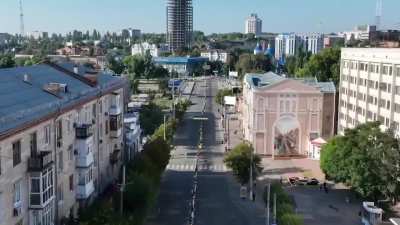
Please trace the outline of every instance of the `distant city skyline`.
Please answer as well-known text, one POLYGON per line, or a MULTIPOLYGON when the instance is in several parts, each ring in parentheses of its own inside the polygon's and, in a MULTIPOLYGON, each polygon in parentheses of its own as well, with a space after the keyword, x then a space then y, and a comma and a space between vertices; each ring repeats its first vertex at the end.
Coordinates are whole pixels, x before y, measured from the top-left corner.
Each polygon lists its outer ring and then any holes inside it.
MULTIPOLYGON (((252 13, 256 13, 263 21, 263 32, 337 32, 351 29, 357 24, 373 24, 375 20, 375 12, 376 0, 337 0, 333 1, 321 0, 281 0, 277 1, 265 0, 193 0, 194 12, 194 30, 203 31, 207 34, 213 33, 244 32, 245 19, 252 13)), ((25 21, 25 32, 31 32, 37 30, 52 33, 65 33, 75 30, 91 30, 96 29, 103 33, 107 31, 116 32, 128 27, 140 29, 145 33, 164 33, 166 29, 166 17, 165 12, 166 0, 153 0, 149 1, 133 0, 67 0, 23 0, 25 21)), ((19 9, 17 0, 0 0, 0 32, 19 33, 19 9)), ((397 12, 400 7, 400 0, 383 0, 382 28, 400 29, 400 16, 397 12)))

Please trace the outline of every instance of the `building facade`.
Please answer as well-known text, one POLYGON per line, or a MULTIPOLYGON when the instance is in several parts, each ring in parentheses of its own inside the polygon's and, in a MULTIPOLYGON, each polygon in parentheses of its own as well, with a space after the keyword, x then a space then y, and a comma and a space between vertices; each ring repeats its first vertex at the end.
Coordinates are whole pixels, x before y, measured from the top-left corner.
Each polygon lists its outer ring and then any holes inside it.
POLYGON ((175 72, 180 76, 189 76, 194 75, 192 74, 196 72, 196 69, 201 68, 207 61, 208 63, 208 58, 202 57, 155 57, 157 58, 153 58, 154 63, 157 65, 161 66, 166 69, 170 72, 175 72))
POLYGON ((288 56, 292 56, 296 54, 299 49, 301 48, 305 51, 315 54, 319 53, 323 49, 324 43, 324 35, 319 33, 311 34, 302 34, 289 33, 285 34, 279 34, 275 39, 275 58, 279 60, 284 58, 288 56))
POLYGON ((257 153, 269 157, 310 157, 312 153, 309 145, 315 140, 319 138, 326 139, 334 135, 335 98, 336 89, 332 82, 319 82, 314 79, 309 79, 299 80, 286 78, 270 72, 265 74, 246 74, 244 79, 243 98, 240 109, 243 115, 243 130, 245 139, 252 143, 257 153))
POLYGON ((158 45, 154 44, 151 44, 147 42, 143 42, 145 43, 137 43, 133 45, 131 51, 132 55, 145 55, 148 50, 150 54, 153 57, 158 57, 163 53, 169 52, 168 47, 167 45, 163 44, 158 45))
POLYGON ((397 135, 399 135, 400 111, 400 49, 396 48, 342 48, 341 62, 339 98, 339 105, 338 132, 343 135, 345 128, 353 128, 359 124, 371 121, 380 121, 383 130, 392 127, 397 135))
POLYGON ((246 19, 245 24, 245 33, 247 34, 251 34, 260 35, 262 32, 262 20, 259 18, 258 18, 257 14, 252 14, 246 19))
POLYGON ((229 56, 230 56, 229 52, 222 50, 216 49, 213 49, 209 50, 201 52, 201 57, 203 57, 208 58, 210 62, 219 61, 225 63, 227 63, 229 60, 229 56))
POLYGON ((166 38, 168 46, 170 51, 177 51, 182 50, 186 48, 190 48, 192 43, 193 23, 193 11, 192 0, 167 0, 167 27, 166 38))
POLYGON ((57 224, 65 218, 76 217, 79 208, 85 207, 91 203, 97 195, 103 191, 118 178, 121 163, 123 138, 122 131, 124 80, 105 73, 96 73, 83 67, 75 67, 71 65, 58 65, 50 63, 33 66, 13 68, 0 70, 0 88, 5 91, 0 96, 0 207, 1 225, 17 224, 26 225, 50 225, 57 224))

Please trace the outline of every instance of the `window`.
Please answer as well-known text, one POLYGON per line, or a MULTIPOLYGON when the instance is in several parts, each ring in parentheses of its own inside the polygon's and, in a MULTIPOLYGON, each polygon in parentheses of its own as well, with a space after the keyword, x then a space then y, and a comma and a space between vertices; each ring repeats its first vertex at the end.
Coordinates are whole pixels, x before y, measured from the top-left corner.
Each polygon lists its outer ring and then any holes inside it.
POLYGON ((21 202, 21 184, 22 180, 20 180, 16 181, 13 185, 13 200, 14 206, 20 204, 21 202))
POLYGON ((62 120, 60 120, 55 123, 57 123, 56 128, 56 132, 58 144, 58 147, 61 147, 62 139, 62 120))
POLYGON ((33 133, 31 133, 30 136, 30 150, 31 156, 35 156, 37 153, 37 133, 35 132, 33 133))
POLYGON ((400 67, 398 67, 400 66, 396 67, 396 75, 399 76, 400 76, 400 67))
POLYGON ((93 104, 92 107, 92 115, 95 119, 96 117, 96 104, 93 104))
POLYGON ((105 130, 106 136, 108 134, 109 130, 109 124, 107 119, 105 122, 105 130))
POLYGON ((72 143, 70 146, 69 144, 68 151, 68 158, 69 160, 73 160, 74 154, 73 147, 72 143))
POLYGON ((57 154, 59 154, 58 158, 59 172, 62 172, 64 167, 63 152, 64 151, 61 151, 57 154))
MULTIPOLYGON (((1 158, 2 154, 1 149, 0 147, 0 176, 2 173, 2 156, 1 158)), ((0 202, 0 207, 1 205, 1 200, 0 202)))
POLYGON ((122 123, 121 114, 117 115, 110 115, 110 130, 115 131, 119 130, 122 126, 122 123))
POLYGON ((45 144, 49 144, 51 140, 50 127, 50 125, 46 125, 44 128, 45 142, 45 144))
POLYGON ((63 188, 63 184, 61 183, 57 188, 57 197, 58 201, 63 201, 64 199, 63 188))
POLYGON ((17 141, 12 144, 13 154, 13 167, 14 167, 21 163, 21 141, 19 140, 17 141))
POLYGON ((69 177, 69 187, 70 191, 73 191, 74 189, 74 178, 72 173, 69 177))
POLYGON ((70 134, 72 130, 72 123, 73 125, 72 120, 72 115, 69 115, 67 119, 67 126, 66 124, 67 128, 67 133, 70 134))

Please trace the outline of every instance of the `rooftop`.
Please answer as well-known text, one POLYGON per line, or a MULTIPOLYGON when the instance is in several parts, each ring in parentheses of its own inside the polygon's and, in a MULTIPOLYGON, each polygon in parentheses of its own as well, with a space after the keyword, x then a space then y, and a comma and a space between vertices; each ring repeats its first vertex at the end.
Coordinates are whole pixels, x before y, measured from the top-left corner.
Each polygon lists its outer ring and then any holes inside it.
POLYGON ((80 67, 81 73, 77 74, 73 73, 73 65, 64 64, 60 65, 46 64, 39 65, 2 69, 0 71, 0 136, 4 135, 9 131, 15 128, 28 124, 33 121, 38 120, 67 107, 73 105, 86 98, 98 95, 100 92, 110 90, 123 85, 122 79, 106 73, 90 74, 96 77, 96 82, 92 82, 83 76, 88 70, 84 67, 80 67), (58 91, 54 89, 60 85, 65 88, 65 91, 58 91))
POLYGON ((152 59, 157 63, 170 64, 186 64, 203 62, 208 61, 208 58, 204 57, 156 57, 152 59))
MULTIPOLYGON (((290 79, 272 72, 268 72, 264 74, 250 73, 246 74, 245 78, 245 82, 250 85, 251 89, 257 89, 257 88, 270 86, 277 83, 290 79)), ((318 82, 316 78, 310 77, 307 78, 296 78, 291 80, 296 80, 308 85, 311 86, 315 87, 321 90, 321 92, 326 93, 334 93, 337 91, 333 82, 318 82)))

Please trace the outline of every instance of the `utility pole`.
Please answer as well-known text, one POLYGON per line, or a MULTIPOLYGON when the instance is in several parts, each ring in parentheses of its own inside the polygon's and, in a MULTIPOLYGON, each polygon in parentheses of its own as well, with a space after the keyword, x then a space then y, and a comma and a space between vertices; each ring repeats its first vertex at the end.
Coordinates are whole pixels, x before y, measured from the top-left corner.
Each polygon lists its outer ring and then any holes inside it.
POLYGON ((273 221, 275 225, 276 223, 276 214, 277 204, 276 206, 277 202, 277 197, 275 192, 274 194, 274 201, 273 216, 273 221))
POLYGON ((120 189, 120 212, 122 218, 123 215, 123 194, 125 187, 125 165, 123 165, 122 172, 122 183, 120 189))
POLYGON ((268 183, 267 194, 267 202, 266 217, 266 225, 269 225, 270 223, 270 183, 268 183))
POLYGON ((250 155, 250 200, 254 201, 253 196, 253 149, 251 143, 250 145, 251 150, 250 155))
POLYGON ((175 118, 175 81, 174 77, 175 71, 173 71, 171 72, 172 80, 172 112, 174 120, 175 118))
POLYGON ((163 136, 165 142, 166 140, 166 115, 164 115, 164 127, 163 136))

